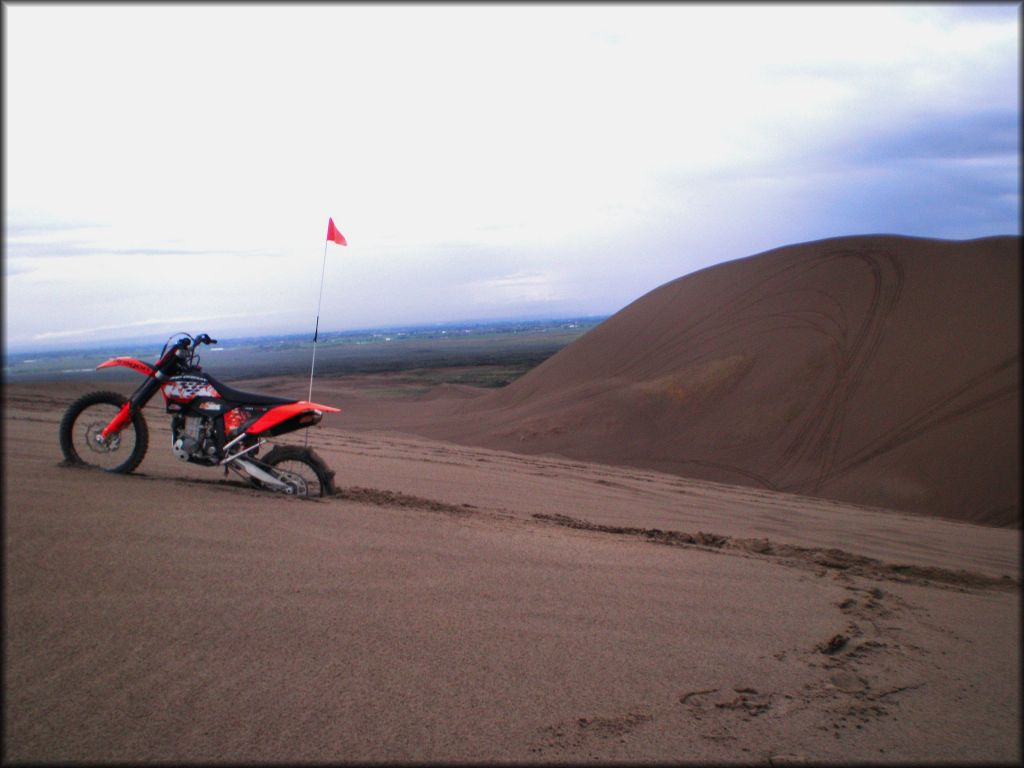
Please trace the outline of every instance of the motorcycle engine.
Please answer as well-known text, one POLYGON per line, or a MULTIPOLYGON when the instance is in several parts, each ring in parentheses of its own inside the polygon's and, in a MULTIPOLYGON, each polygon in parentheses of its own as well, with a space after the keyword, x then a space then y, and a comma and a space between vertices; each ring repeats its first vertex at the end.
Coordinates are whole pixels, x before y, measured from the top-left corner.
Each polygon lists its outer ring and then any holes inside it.
POLYGON ((183 461, 195 460, 206 461, 216 453, 213 424, 211 419, 197 416, 175 416, 172 421, 172 453, 179 459, 183 461))

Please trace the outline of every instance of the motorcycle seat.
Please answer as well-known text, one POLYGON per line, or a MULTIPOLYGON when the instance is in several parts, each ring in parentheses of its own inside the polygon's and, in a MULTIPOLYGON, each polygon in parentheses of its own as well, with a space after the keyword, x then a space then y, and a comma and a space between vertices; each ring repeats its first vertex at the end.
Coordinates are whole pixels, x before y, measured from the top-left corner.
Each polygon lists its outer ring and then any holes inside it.
POLYGON ((236 404, 267 405, 280 405, 296 402, 295 398, 283 398, 269 395, 243 392, 233 388, 219 381, 209 374, 204 374, 223 399, 236 404))

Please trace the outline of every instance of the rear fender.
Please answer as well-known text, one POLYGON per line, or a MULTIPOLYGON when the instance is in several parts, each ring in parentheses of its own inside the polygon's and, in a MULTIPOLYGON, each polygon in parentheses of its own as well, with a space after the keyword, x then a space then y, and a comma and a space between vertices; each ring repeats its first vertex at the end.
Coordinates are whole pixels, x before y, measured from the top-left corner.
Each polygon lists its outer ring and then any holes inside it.
POLYGON ((275 407, 267 411, 256 421, 245 430, 247 434, 255 436, 271 436, 315 425, 319 423, 324 412, 338 413, 340 409, 307 401, 298 401, 275 407))
POLYGON ((129 368, 137 372, 151 377, 154 373, 153 368, 147 364, 134 358, 122 356, 107 360, 96 367, 97 370, 104 368, 120 366, 129 368))

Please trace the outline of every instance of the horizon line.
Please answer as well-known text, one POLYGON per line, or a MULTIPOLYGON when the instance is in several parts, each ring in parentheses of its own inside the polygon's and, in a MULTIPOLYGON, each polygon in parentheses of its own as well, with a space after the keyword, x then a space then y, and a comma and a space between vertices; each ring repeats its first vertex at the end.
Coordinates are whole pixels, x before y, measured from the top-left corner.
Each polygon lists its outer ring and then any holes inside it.
MULTIPOLYGON (((358 327, 341 330, 319 331, 320 338, 363 334, 381 331, 400 332, 407 330, 417 331, 465 326, 508 325, 523 323, 539 324, 586 320, 604 321, 615 313, 577 313, 562 315, 540 316, 517 316, 501 318, 465 318, 456 320, 404 323, 358 327)), ((5 338, 3 352, 5 361, 10 357, 31 354, 53 356, 62 354, 104 350, 114 346, 160 343, 160 334, 151 333, 133 336, 114 337, 101 340, 74 342, 69 346, 44 346, 36 342, 25 342, 11 345, 5 338)), ((312 343, 313 331, 267 331, 245 335, 224 336, 218 343, 270 339, 290 339, 307 336, 312 343)), ((184 335, 186 331, 178 331, 169 335, 173 337, 184 335)))

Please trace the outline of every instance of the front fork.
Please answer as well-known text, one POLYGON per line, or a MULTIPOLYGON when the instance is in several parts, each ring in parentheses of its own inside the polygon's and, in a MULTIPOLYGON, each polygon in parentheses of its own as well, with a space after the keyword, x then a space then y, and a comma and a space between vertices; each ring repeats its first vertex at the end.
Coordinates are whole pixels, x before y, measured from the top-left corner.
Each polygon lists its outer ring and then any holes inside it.
POLYGON ((130 400, 121 407, 119 412, 107 425, 97 437, 97 441, 101 444, 106 444, 110 439, 112 435, 117 435, 131 420, 133 415, 130 400))
POLYGON ((161 380, 167 377, 158 369, 152 377, 148 378, 132 395, 123 405, 120 410, 97 437, 97 441, 102 444, 106 444, 112 435, 117 435, 132 419, 135 414, 144 407, 161 386, 161 380))

